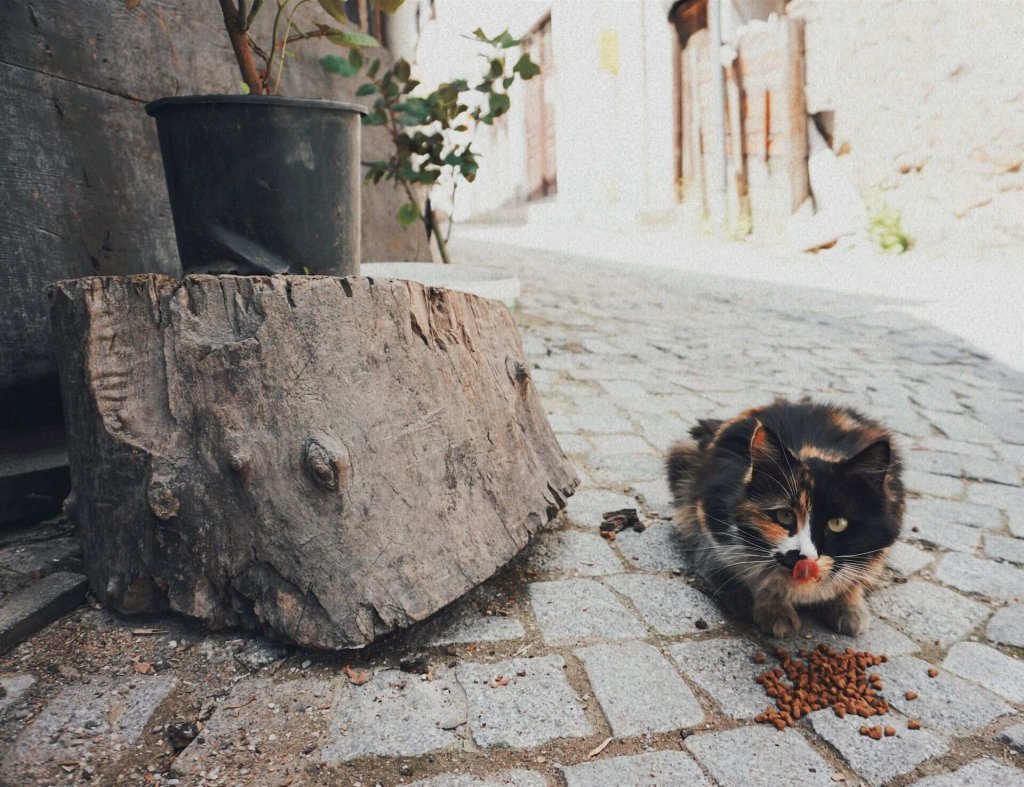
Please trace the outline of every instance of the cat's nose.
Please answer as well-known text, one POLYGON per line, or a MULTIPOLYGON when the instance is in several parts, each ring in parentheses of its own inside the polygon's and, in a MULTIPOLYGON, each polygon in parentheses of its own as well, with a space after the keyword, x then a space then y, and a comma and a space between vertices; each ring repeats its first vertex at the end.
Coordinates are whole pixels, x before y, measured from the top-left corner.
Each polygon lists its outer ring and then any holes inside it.
POLYGON ((802 557, 799 550, 790 550, 784 553, 775 553, 775 559, 788 570, 792 570, 795 565, 802 557))

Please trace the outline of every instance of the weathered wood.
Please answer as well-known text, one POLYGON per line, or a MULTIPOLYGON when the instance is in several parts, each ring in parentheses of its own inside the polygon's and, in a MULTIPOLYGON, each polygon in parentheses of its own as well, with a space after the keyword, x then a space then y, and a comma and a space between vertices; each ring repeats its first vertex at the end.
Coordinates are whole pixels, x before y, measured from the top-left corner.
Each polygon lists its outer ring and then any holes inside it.
POLYGON ((532 383, 517 331, 507 309, 496 301, 408 282, 322 277, 134 277, 65 280, 50 290, 69 434, 74 510, 92 588, 106 604, 127 613, 171 609, 203 620, 214 627, 242 625, 314 648, 362 646, 384 633, 423 619, 489 576, 522 548, 541 525, 557 512, 578 483, 551 431, 532 383))

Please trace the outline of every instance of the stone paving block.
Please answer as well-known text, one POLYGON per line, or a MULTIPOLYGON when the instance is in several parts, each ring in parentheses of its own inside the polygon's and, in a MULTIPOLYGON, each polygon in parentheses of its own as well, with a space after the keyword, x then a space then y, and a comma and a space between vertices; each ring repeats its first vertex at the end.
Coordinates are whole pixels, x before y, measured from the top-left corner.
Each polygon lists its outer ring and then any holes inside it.
POLYGON ((673 507, 669 490, 664 479, 632 484, 633 491, 643 497, 646 507, 654 513, 666 518, 671 518, 673 513, 673 507))
POLYGON ((0 676, 0 686, 3 690, 0 694, 0 719, 6 708, 17 702, 28 690, 35 682, 35 677, 27 674, 13 674, 15 675, 0 676))
POLYGON ((600 489, 585 488, 576 492, 567 502, 566 515, 574 523, 588 529, 592 528, 596 532, 601 524, 603 513, 628 508, 637 508, 637 501, 631 496, 617 492, 600 489))
POLYGON ((840 720, 830 708, 808 714, 808 718, 814 731, 832 745, 858 774, 872 784, 883 784, 896 777, 913 771, 926 760, 946 753, 949 749, 944 742, 926 729, 908 730, 906 718, 894 713, 871 717, 868 721, 872 725, 894 726, 897 731, 896 735, 876 740, 860 735, 859 728, 866 721, 858 716, 848 716, 840 720))
POLYGON ((662 479, 665 473, 663 456, 649 449, 642 453, 617 453, 605 455, 593 454, 587 460, 596 480, 610 486, 632 486, 638 483, 662 479))
POLYGON ((536 746, 555 739, 590 736, 594 731, 583 712, 579 699, 564 675, 565 662, 561 656, 546 656, 529 659, 517 659, 489 664, 463 663, 456 668, 457 679, 464 690, 469 704, 469 725, 477 746, 523 748, 536 746), (495 685, 495 678, 508 679, 507 685, 495 685))
POLYGON ((840 634, 824 625, 803 610, 803 622, 800 632, 785 638, 769 638, 773 648, 780 647, 792 651, 808 647, 807 634, 811 637, 810 642, 817 644, 825 644, 834 649, 843 651, 848 647, 861 651, 894 655, 918 652, 920 648, 916 643, 877 617, 871 616, 866 631, 855 637, 840 634))
POLYGON ((459 728, 467 722, 466 697, 460 685, 447 673, 442 673, 432 681, 422 681, 421 676, 394 670, 381 670, 363 685, 355 686, 347 682, 340 686, 334 699, 334 714, 330 726, 329 741, 320 753, 325 762, 345 761, 368 755, 395 756, 414 756, 457 746, 460 741, 459 728))
POLYGON ((635 434, 625 434, 609 435, 597 434, 590 439, 594 446, 594 454, 605 455, 639 453, 650 453, 653 447, 642 437, 635 434))
POLYGON ((625 642, 614 644, 602 644, 576 650, 575 655, 583 662, 595 695, 615 736, 621 738, 671 731, 695 726, 703 720, 703 713, 692 692, 657 648, 642 642, 625 642))
POLYGON ((962 479, 911 470, 906 470, 901 474, 907 491, 919 494, 944 498, 957 498, 963 494, 964 483, 962 479))
POLYGON ((917 533, 904 527, 903 536, 908 540, 929 543, 950 550, 972 553, 981 543, 982 531, 974 527, 942 521, 933 520, 919 524, 917 533))
POLYGON ((42 578, 6 599, 0 607, 0 655, 6 652, 76 607, 84 601, 88 583, 85 576, 73 572, 59 571, 42 578))
POLYGON ((652 571, 668 571, 687 568, 688 558, 677 526, 670 522, 660 522, 650 526, 640 534, 630 530, 619 533, 615 542, 629 565, 652 571))
MULTIPOLYGON (((174 769, 177 774, 196 775, 219 767, 224 769, 227 760, 236 768, 260 768, 263 756, 249 747, 255 743, 255 749, 318 748, 324 744, 332 708, 336 701, 336 687, 333 682, 313 679, 293 679, 279 684, 266 677, 240 681, 221 702, 199 736, 175 759, 174 769)), ((228 781, 242 777, 229 771, 221 773, 228 781)))
POLYGON ((992 787, 996 785, 1003 787, 1021 787, 1024 783, 1024 770, 999 763, 989 758, 980 758, 950 773, 924 778, 914 783, 914 787, 992 787))
POLYGON ((963 597, 951 590, 926 582, 912 580, 903 585, 894 585, 870 596, 870 605, 877 615, 887 620, 920 642, 938 642, 944 646, 963 638, 988 618, 991 612, 984 604, 963 597))
POLYGON ((942 666, 967 679, 975 682, 1012 702, 1020 703, 1024 701, 1024 661, 1012 657, 984 644, 972 642, 961 642, 951 646, 942 666))
POLYGON ((886 564, 895 571, 902 576, 909 576, 919 571, 932 563, 934 558, 928 552, 898 540, 890 549, 886 559, 886 564))
POLYGON ((830 776, 835 770, 812 749, 800 734, 791 728, 781 732, 762 725, 756 725, 716 733, 692 735, 685 740, 686 746, 722 787, 775 787, 780 784, 795 787, 821 785, 834 785, 830 776))
POLYGON ((998 609, 989 622, 986 632, 989 638, 996 642, 1017 647, 1024 648, 1024 604, 1017 604, 998 609))
POLYGON ((680 643, 668 646, 670 655, 684 673, 701 689, 711 696, 728 716, 739 719, 751 719, 766 708, 771 702, 760 685, 754 682, 755 678, 771 666, 770 664, 756 664, 753 659, 758 654, 766 651, 750 641, 738 638, 722 638, 680 643))
POLYGON ((929 497, 908 500, 904 524, 904 535, 913 526, 936 522, 959 524, 989 530, 999 529, 1002 525, 1002 516, 999 509, 991 506, 929 497))
POLYGON ((542 775, 524 770, 517 769, 483 777, 474 776, 465 774, 447 774, 411 783, 408 787, 547 787, 547 780, 542 775))
POLYGON ((115 679, 98 674, 87 683, 77 683, 64 688, 52 698, 30 726, 25 726, 8 750, 0 770, 0 784, 43 784, 66 780, 67 774, 58 768, 58 763, 67 761, 88 762, 113 759, 138 740, 154 711, 176 685, 176 680, 165 675, 115 679))
POLYGON ((710 783, 689 755, 682 751, 652 751, 640 755, 614 757, 563 768, 563 773, 568 787, 650 787, 668 787, 672 785, 684 785, 688 787, 710 787, 710 783))
POLYGON ((1015 711, 997 696, 957 677, 947 670, 941 670, 936 678, 928 678, 927 671, 932 665, 917 658, 903 656, 894 658, 876 668, 885 683, 884 695, 893 707, 910 717, 919 718, 928 729, 933 728, 956 735, 965 735, 989 724, 1002 715, 1011 714, 1015 711), (918 692, 918 698, 912 701, 905 698, 905 693, 911 690, 918 692))
POLYGON ((680 577, 669 577, 639 573, 629 573, 607 577, 604 581, 616 591, 627 597, 637 609, 646 624, 662 635, 694 634, 701 630, 696 627, 697 620, 704 620, 707 629, 724 625, 725 619, 717 606, 701 592, 690 586, 680 577))
POLYGON ((975 593, 1006 601, 1024 600, 1024 570, 1009 565, 964 554, 948 554, 939 564, 936 571, 936 578, 946 584, 951 585, 964 592, 975 593))
POLYGON ((576 645, 595 640, 618 640, 644 638, 647 632, 645 626, 638 620, 619 602, 608 588, 591 579, 574 579, 531 583, 528 587, 532 609, 546 644, 565 644, 576 645))
POLYGON ((1024 528, 1024 495, 1020 486, 1010 486, 998 484, 978 483, 969 483, 967 491, 967 501, 996 508, 1004 512, 1009 518, 1012 531, 1015 522, 1024 528))
POLYGON ((1009 745, 1018 752, 1024 753, 1024 723, 1006 728, 996 735, 996 739, 1001 742, 1009 745))
POLYGON ((542 534, 529 549, 528 567, 538 572, 568 576, 593 576, 620 572, 624 570, 622 562, 612 549, 609 542, 600 536, 596 528, 591 532, 583 532, 576 530, 549 531, 542 534))
POLYGON ((1010 464, 1001 461, 979 457, 964 457, 962 460, 964 476, 971 480, 1016 486, 1020 486, 1021 480, 1017 468, 1010 464))
POLYGON ((1019 565, 1024 565, 1024 539, 989 534, 985 534, 984 543, 984 549, 985 555, 991 558, 1004 560, 1019 565))
POLYGON ((461 615, 453 622, 442 629, 428 640, 427 644, 432 645, 458 644, 476 642, 493 642, 520 639, 525 636, 525 631, 522 623, 514 617, 498 615, 483 615, 474 610, 461 615))

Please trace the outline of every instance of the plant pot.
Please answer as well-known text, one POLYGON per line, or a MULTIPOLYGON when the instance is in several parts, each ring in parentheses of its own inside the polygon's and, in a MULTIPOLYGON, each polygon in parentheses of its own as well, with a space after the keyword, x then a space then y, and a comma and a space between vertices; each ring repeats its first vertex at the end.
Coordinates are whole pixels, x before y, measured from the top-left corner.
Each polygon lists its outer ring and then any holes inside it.
POLYGON ((345 276, 359 274, 361 209, 360 116, 366 112, 360 106, 329 101, 261 96, 210 96, 162 98, 146 105, 147 114, 155 117, 183 273, 249 274, 304 273, 345 276))

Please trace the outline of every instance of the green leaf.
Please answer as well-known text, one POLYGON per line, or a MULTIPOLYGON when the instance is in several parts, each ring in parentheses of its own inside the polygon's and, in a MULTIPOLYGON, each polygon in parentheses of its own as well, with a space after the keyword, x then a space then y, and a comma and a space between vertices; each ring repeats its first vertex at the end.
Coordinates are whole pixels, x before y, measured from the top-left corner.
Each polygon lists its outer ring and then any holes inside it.
POLYGON ((503 75, 505 66, 504 58, 495 58, 490 60, 489 69, 489 76, 492 78, 497 78, 503 75))
POLYGON ((348 25, 349 20, 345 12, 343 0, 318 0, 321 7, 332 17, 337 21, 348 25))
POLYGON ((354 76, 358 73, 358 69, 353 67, 348 59, 337 55, 328 55, 321 57, 320 62, 324 70, 328 73, 338 74, 345 77, 350 77, 354 76))
POLYGON ((250 95, 251 91, 248 84, 243 81, 240 85, 240 90, 243 95, 250 95))
POLYGON ((479 41, 493 45, 503 49, 507 49, 520 44, 522 40, 514 38, 507 29, 497 36, 492 38, 488 37, 481 28, 478 28, 472 32, 479 41))
POLYGON ((507 112, 510 107, 510 98, 505 94, 492 92, 489 96, 489 105, 492 116, 497 117, 507 112))
POLYGON ((403 82, 409 79, 411 75, 411 68, 408 62, 404 59, 400 59, 393 65, 393 71, 395 78, 399 81, 403 82))
POLYGON ((357 71, 363 67, 365 61, 362 52, 357 47, 350 50, 348 61, 350 65, 357 71))
POLYGON ((380 46, 379 42, 373 37, 357 31, 342 30, 335 28, 331 28, 332 32, 327 36, 328 40, 337 45, 344 47, 376 47, 380 46))
POLYGON ((515 80, 515 77, 511 76, 509 77, 505 77, 502 81, 503 86, 506 91, 512 85, 515 80))
POLYGON ((384 13, 393 14, 402 6, 404 0, 371 0, 373 6, 384 13))
POLYGON ((371 63, 367 70, 367 77, 371 79, 375 78, 376 75, 379 70, 381 63, 380 59, 374 59, 371 63))
POLYGON ((417 206, 411 202, 406 202, 398 209, 397 217, 399 224, 403 227, 410 227, 419 217, 419 211, 417 206))
POLYGON ((528 80, 536 76, 540 73, 540 67, 531 60, 529 53, 522 55, 514 67, 513 72, 517 74, 524 80, 528 80))
POLYGON ((357 96, 365 96, 377 93, 378 89, 377 85, 373 83, 366 83, 359 86, 354 94, 357 96))

